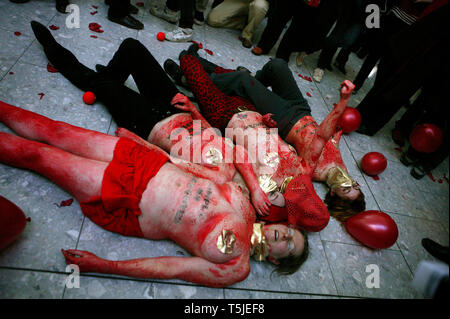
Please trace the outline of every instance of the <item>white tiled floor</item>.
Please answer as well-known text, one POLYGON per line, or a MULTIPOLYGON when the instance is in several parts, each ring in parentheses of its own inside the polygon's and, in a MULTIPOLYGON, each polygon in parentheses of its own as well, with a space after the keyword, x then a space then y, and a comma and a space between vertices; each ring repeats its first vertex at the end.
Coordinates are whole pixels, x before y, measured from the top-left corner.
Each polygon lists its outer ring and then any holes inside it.
MULTIPOLYGON (((180 256, 188 254, 172 242, 126 238, 103 230, 82 215, 78 203, 59 208, 55 204, 72 197, 47 180, 35 174, 0 164, 0 194, 17 204, 32 220, 17 241, 0 254, 0 298, 259 298, 334 298, 339 297, 422 298, 411 286, 414 271, 421 260, 435 260, 421 247, 420 240, 427 236, 447 246, 449 241, 449 186, 444 176, 449 177, 448 159, 433 171, 435 182, 426 177, 418 181, 409 176, 409 169, 399 162, 400 154, 390 137, 395 118, 373 138, 354 133, 343 137, 340 143, 343 157, 352 175, 360 182, 367 199, 367 209, 381 210, 391 215, 399 227, 399 237, 396 244, 388 249, 376 251, 366 248, 350 236, 342 225, 333 219, 323 232, 310 235, 311 256, 299 272, 287 277, 269 276, 274 268, 269 264, 252 262, 251 274, 246 280, 225 289, 204 288, 177 280, 158 281, 99 275, 82 275, 79 289, 67 289, 64 284, 68 274, 60 249, 84 249, 108 259, 125 259, 166 255, 180 256), (368 151, 379 151, 388 158, 388 166, 377 181, 361 172, 358 161, 368 151), (365 288, 366 268, 368 264, 377 264, 380 270, 380 289, 365 288)), ((73 51, 80 61, 91 67, 98 63, 107 63, 124 38, 133 37, 144 43, 161 64, 168 58, 176 60, 180 51, 190 45, 156 41, 156 33, 168 31, 174 26, 148 14, 149 0, 140 9, 138 17, 146 26, 142 31, 131 30, 110 22, 106 18, 107 7, 100 0, 70 2, 79 5, 81 26, 78 30, 65 28, 66 16, 56 12, 53 0, 32 1, 22 5, 3 0, 0 4, 0 100, 22 107, 55 119, 83 127, 113 134, 116 127, 105 107, 99 103, 89 106, 82 102, 82 92, 69 83, 61 74, 46 72, 47 61, 31 30, 29 21, 37 20, 47 25, 58 25, 60 29, 52 32, 60 43, 73 51), (94 39, 87 27, 91 21, 102 25, 104 32, 94 39), (21 32, 20 37, 13 34, 17 31, 21 32), (41 100, 38 93, 45 93, 41 100)), ((212 28, 206 25, 195 27, 195 40, 215 54, 209 55, 204 50, 199 53, 218 64, 231 68, 243 65, 255 72, 268 61, 269 56, 256 57, 239 43, 239 31, 212 28)), ((346 78, 339 71, 327 72, 321 84, 302 80, 297 74, 312 76, 318 53, 306 57, 303 67, 297 67, 292 55, 290 66, 303 93, 309 92, 313 116, 320 122, 338 99, 340 82, 346 78)), ((353 54, 347 66, 347 78, 353 80, 361 61, 353 54)), ((353 96, 350 105, 355 107, 372 85, 370 79, 357 95, 353 96)), ((326 194, 323 185, 315 185, 320 196, 326 194)), ((264 21, 256 33, 258 38, 264 26, 264 21)), ((0 124, 0 131, 9 131, 4 125, 0 124)), ((128 79, 129 86, 135 88, 133 81, 128 79)))

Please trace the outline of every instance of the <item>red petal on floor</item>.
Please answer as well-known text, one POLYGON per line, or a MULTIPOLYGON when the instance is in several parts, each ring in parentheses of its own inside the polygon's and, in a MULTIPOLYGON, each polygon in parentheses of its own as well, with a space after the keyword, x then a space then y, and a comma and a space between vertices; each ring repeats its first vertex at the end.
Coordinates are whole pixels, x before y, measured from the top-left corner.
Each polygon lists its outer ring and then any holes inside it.
POLYGON ((378 175, 375 175, 371 177, 375 180, 379 180, 380 179, 378 175))
POLYGON ((308 92, 305 94, 309 97, 313 96, 308 92))
POLYGON ((234 59, 231 59, 232 62, 234 62, 234 59))
POLYGON ((51 73, 57 73, 58 71, 57 69, 50 64, 48 62, 47 67, 47 71, 51 73))
POLYGON ((27 218, 26 219, 27 222, 31 222, 31 217, 29 217, 27 218))
POLYGON ((17 31, 13 33, 15 34, 13 35, 20 36, 21 34, 21 32, 17 31))
POLYGON ((428 174, 427 174, 430 179, 434 182, 436 181, 434 177, 430 171, 428 174))
POLYGON ((101 30, 101 25, 100 25, 97 23, 90 23, 89 25, 89 29, 92 31, 99 33, 103 33, 105 31, 101 30))
POLYGON ((442 178, 441 180, 440 178, 438 181, 439 184, 442 184, 443 182, 442 178))
POLYGON ((51 30, 57 30, 60 28, 58 26, 54 25, 50 25, 49 28, 51 30))
POLYGON ((40 100, 42 100, 42 98, 43 98, 45 94, 43 93, 38 93, 39 97, 40 95, 40 100))
POLYGON ((195 41, 193 40, 189 41, 196 44, 199 46, 199 49, 203 49, 203 44, 195 41))
POLYGON ((210 55, 214 55, 214 52, 210 50, 205 48, 204 51, 208 53, 210 55))
POLYGON ((94 38, 99 38, 95 35, 92 35, 89 37, 94 38))
POLYGON ((94 11, 89 13, 92 15, 94 15, 98 13, 98 11, 94 11))
POLYGON ((11 71, 11 72, 8 73, 11 75, 13 75, 15 73, 11 71))
POLYGON ((139 7, 144 7, 144 3, 142 2, 137 2, 135 5, 139 7))
POLYGON ((58 207, 70 206, 73 203, 74 199, 72 198, 67 200, 61 201, 61 202, 59 206, 58 207))
POLYGON ((312 79, 311 78, 307 76, 303 76, 302 74, 298 74, 298 76, 307 81, 312 82, 312 79))
POLYGON ((95 9, 98 9, 98 6, 94 5, 91 6, 95 9))

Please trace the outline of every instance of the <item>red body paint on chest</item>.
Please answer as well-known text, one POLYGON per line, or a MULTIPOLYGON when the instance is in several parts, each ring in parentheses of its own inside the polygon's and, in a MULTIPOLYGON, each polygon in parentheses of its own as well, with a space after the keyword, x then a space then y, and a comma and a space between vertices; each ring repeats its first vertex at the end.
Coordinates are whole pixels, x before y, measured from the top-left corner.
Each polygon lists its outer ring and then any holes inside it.
POLYGON ((226 214, 218 214, 213 217, 207 220, 200 229, 197 234, 197 241, 199 244, 200 247, 206 238, 216 226, 219 223, 228 215, 226 214))

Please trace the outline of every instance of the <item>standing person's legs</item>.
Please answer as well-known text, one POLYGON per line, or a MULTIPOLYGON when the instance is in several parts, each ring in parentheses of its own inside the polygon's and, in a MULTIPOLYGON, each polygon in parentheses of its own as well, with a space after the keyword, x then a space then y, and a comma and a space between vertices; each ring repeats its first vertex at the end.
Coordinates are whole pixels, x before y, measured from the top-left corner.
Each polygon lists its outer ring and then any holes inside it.
POLYGON ((177 9, 176 11, 181 11, 180 17, 178 25, 173 31, 166 33, 166 40, 174 42, 186 42, 191 40, 193 36, 194 12, 195 4, 195 0, 182 0, 184 1, 176 0, 167 0, 167 7, 172 10, 177 9), (175 2, 175 6, 171 7, 172 6, 171 2, 175 2))
POLYGON ((249 5, 248 22, 241 34, 243 41, 244 46, 249 47, 252 45, 252 40, 254 32, 260 24, 265 17, 269 8, 269 4, 267 0, 253 0, 249 5))
POLYGON ((293 13, 290 9, 291 3, 285 0, 279 0, 271 2, 268 12, 268 19, 266 27, 263 32, 260 40, 257 45, 252 51, 253 53, 258 55, 263 54, 267 54, 272 48, 278 40, 284 28, 287 23, 292 17, 293 13))
POLYGON ((117 23, 126 27, 139 30, 144 28, 144 25, 139 21, 130 15, 130 11, 131 5, 130 0, 108 0, 109 7, 108 12, 108 19, 113 22, 117 23))

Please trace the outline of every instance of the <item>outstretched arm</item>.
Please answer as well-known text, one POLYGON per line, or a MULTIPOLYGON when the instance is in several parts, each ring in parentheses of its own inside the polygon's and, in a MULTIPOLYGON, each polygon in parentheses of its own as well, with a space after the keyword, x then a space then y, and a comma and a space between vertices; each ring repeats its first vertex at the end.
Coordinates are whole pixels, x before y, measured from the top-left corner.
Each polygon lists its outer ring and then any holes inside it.
POLYGON ((309 153, 309 158, 307 159, 309 163, 316 163, 319 158, 326 143, 335 132, 338 122, 341 116, 344 111, 351 96, 351 94, 354 88, 354 84, 347 80, 346 80, 341 83, 340 100, 334 108, 322 122, 317 130, 313 140, 311 146, 309 153))
POLYGON ((81 272, 93 272, 122 275, 138 278, 171 279, 180 279, 202 285, 213 287, 225 287, 243 280, 248 276, 250 269, 249 258, 248 254, 239 256, 227 263, 221 264, 215 264, 199 257, 165 257, 143 258, 121 261, 111 261, 100 258, 90 252, 77 250, 61 250, 64 256, 67 264, 75 264, 79 266, 81 272))

